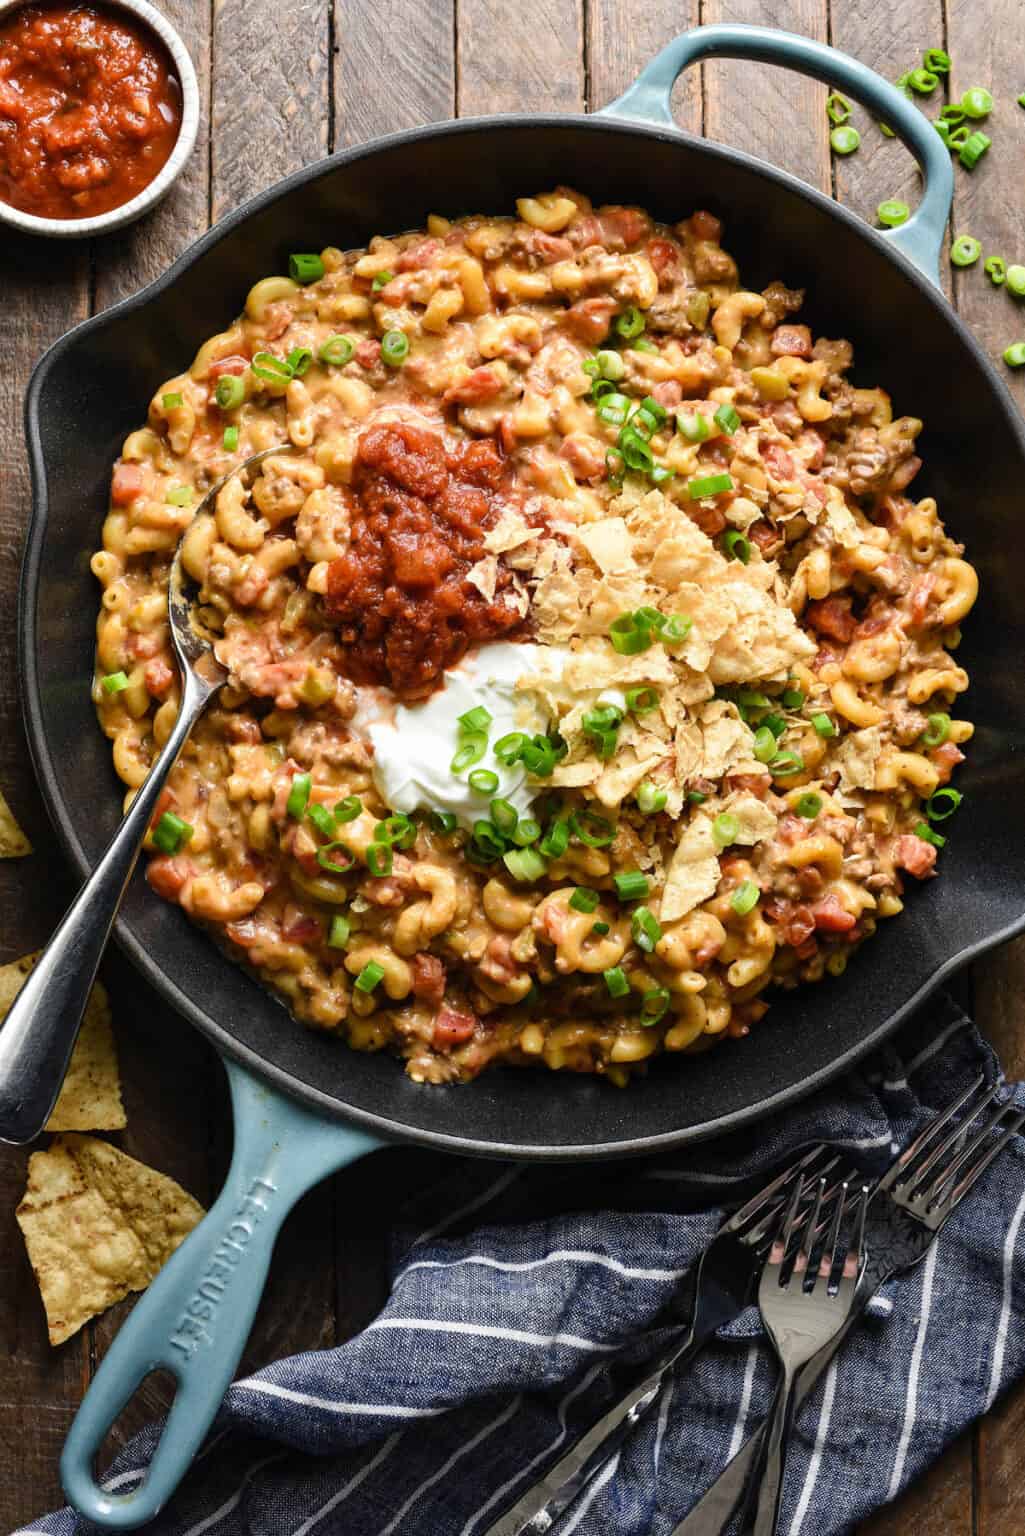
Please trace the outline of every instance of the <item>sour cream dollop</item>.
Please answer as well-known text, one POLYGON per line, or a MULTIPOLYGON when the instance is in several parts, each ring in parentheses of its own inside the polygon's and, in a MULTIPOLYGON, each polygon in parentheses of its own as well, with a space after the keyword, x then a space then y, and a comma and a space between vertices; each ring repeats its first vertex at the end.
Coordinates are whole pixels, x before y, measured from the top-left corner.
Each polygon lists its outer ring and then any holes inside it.
POLYGON ((533 734, 546 731, 549 722, 536 703, 515 691, 518 680, 538 670, 538 656, 542 651, 550 659, 553 652, 534 644, 498 642, 481 647, 445 674, 444 685, 422 703, 396 706, 392 719, 374 721, 367 726, 374 749, 373 777, 380 795, 392 810, 408 814, 421 807, 452 813, 467 830, 478 820, 487 818, 490 800, 497 796, 507 799, 522 817, 528 813, 541 788, 528 784, 524 765, 504 766, 493 757, 493 745, 513 730, 533 734), (468 783, 468 769, 457 776, 450 767, 460 741, 459 716, 480 705, 491 715, 486 751, 474 768, 489 769, 498 775, 499 785, 491 794, 476 793, 468 783))

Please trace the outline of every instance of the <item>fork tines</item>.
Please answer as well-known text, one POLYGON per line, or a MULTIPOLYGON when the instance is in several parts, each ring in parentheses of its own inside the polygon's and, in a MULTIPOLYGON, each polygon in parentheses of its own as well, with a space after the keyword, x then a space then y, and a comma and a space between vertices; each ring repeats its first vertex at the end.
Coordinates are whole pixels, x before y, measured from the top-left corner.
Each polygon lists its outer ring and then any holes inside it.
POLYGON ((795 1275, 800 1276, 802 1288, 811 1292, 820 1278, 826 1279, 829 1294, 835 1295, 842 1278, 857 1275, 860 1255, 864 1252, 865 1221, 870 1193, 869 1185, 858 1182, 857 1170, 851 1170, 850 1175, 830 1186, 827 1178, 801 1179, 792 1194, 777 1238, 772 1245, 769 1262, 779 1266, 779 1285, 785 1289, 795 1275))

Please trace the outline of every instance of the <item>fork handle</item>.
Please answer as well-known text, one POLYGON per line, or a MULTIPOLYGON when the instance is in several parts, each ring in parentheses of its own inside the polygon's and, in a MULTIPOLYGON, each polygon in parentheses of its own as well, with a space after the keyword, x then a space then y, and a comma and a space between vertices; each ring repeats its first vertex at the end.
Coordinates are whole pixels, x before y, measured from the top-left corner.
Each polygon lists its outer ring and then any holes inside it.
POLYGON ((166 780, 192 728, 213 692, 189 676, 185 682, 178 717, 168 740, 89 879, 78 893, 18 994, 0 1031, 0 1142, 23 1144, 33 1140, 44 1128, 59 1093, 96 973, 125 889, 166 780))
POLYGON ((796 1404, 797 1367, 785 1363, 774 1407, 766 1447, 764 1470, 760 1484, 752 1536, 774 1536, 777 1525, 782 1492, 785 1455, 796 1404))

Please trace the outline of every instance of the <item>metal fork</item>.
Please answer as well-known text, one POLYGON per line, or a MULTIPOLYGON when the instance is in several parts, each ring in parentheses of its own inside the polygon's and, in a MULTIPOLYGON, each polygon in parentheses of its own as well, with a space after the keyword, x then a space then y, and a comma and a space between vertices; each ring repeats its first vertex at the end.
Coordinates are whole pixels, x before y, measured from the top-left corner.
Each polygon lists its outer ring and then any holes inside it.
POLYGON ((759 1283, 759 1305, 763 1323, 780 1361, 781 1377, 769 1428, 766 1456, 754 1523, 754 1536, 773 1536, 777 1526, 786 1449, 795 1409, 796 1383, 799 1370, 838 1334, 853 1304, 857 1282, 865 1262, 865 1218, 869 1191, 864 1185, 849 1203, 849 1185, 841 1185, 824 1238, 820 1224, 826 1197, 826 1180, 817 1180, 815 1201, 799 1227, 805 1181, 800 1181, 793 1192, 781 1236, 772 1245, 759 1283))
POLYGON ((590 1430, 490 1527, 484 1536, 533 1536, 546 1531, 600 1471, 658 1397, 668 1371, 690 1362, 715 1330, 738 1315, 753 1298, 755 1281, 796 1190, 805 1189, 800 1206, 806 1204, 817 1178, 827 1180, 827 1195, 834 1194, 851 1170, 841 1169, 841 1156, 833 1149, 819 1144, 762 1189, 722 1225, 697 1262, 689 1289, 692 1299, 689 1325, 669 1342, 654 1359, 643 1379, 629 1388, 590 1430))
MULTIPOLYGON (((892 1164, 870 1193, 866 1227, 868 1257, 853 1305, 839 1333, 801 1370, 797 1382, 795 1412, 800 1408, 877 1291, 890 1279, 922 1260, 939 1231, 1025 1121, 1025 1113, 1000 1100, 1001 1085, 987 1087, 982 1074, 953 1103, 936 1115, 892 1164)), ((727 1527, 747 1488, 751 1472, 761 1453, 767 1431, 764 1424, 745 1444, 694 1508, 676 1526, 671 1536, 717 1536, 727 1527)))

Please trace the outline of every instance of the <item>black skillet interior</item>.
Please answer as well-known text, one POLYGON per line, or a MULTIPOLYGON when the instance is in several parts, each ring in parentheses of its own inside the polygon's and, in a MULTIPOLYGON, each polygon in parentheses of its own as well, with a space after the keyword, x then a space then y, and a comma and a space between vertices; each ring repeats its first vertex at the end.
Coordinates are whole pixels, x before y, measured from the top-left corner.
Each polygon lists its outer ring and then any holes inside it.
POLYGON ((564 181, 600 202, 635 201, 669 222, 708 206, 726 219, 725 245, 738 257, 746 286, 758 288, 774 277, 808 288, 805 316, 817 332, 855 341, 858 381, 886 385, 899 411, 924 417, 923 467, 915 491, 936 495, 949 526, 981 571, 983 598, 969 624, 960 658, 973 674, 969 713, 979 727, 958 782, 966 794, 942 860, 942 878, 911 892, 906 913, 883 927, 840 978, 780 998, 750 1040, 699 1056, 661 1062, 626 1094, 592 1079, 500 1070, 468 1087, 438 1089, 413 1086, 393 1059, 350 1052, 332 1039, 306 1030, 135 876, 120 919, 119 937, 153 983, 224 1049, 326 1111, 468 1151, 529 1156, 610 1155, 707 1135, 798 1095, 877 1041, 951 966, 1022 925, 1025 889, 1025 748, 1019 655, 1025 563, 1020 518, 1025 459, 1022 428, 1004 391, 937 293, 884 251, 856 220, 782 175, 715 146, 618 122, 505 119, 404 135, 300 174, 229 221, 144 296, 57 344, 34 380, 28 411, 38 512, 28 548, 23 603, 23 682, 30 738, 50 810, 80 871, 95 862, 117 822, 121 796, 88 696, 98 594, 87 564, 99 538, 112 462, 127 431, 142 421, 154 387, 188 363, 200 342, 232 319, 254 279, 282 269, 289 250, 361 245, 373 234, 422 225, 426 213, 508 212, 516 196, 564 181))

